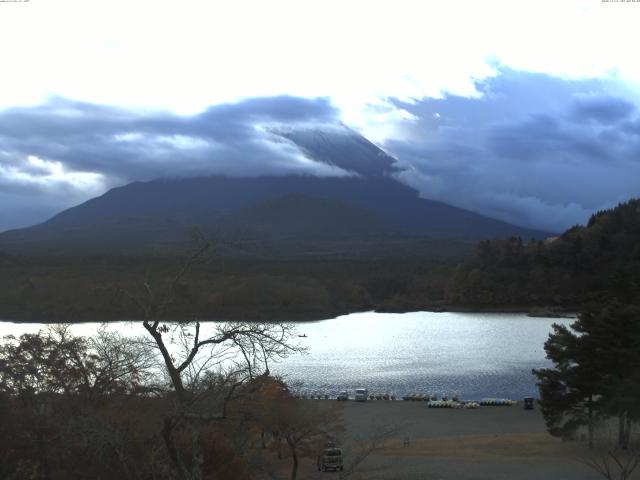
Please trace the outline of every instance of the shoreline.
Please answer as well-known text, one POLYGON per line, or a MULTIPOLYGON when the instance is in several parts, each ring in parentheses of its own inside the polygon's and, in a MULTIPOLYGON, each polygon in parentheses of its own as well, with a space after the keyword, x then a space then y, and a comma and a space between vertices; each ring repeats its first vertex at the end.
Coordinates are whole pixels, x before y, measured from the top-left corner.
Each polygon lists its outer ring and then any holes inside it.
MULTIPOLYGON (((468 313, 491 314, 520 314, 535 318, 547 318, 570 319, 576 317, 576 313, 579 309, 574 307, 520 306, 494 306, 488 307, 478 306, 458 305, 456 306, 437 306, 422 308, 381 308, 333 310, 318 312, 283 313, 273 312, 252 315, 248 314, 236 315, 218 315, 208 318, 204 315, 197 316, 201 322, 233 322, 237 321, 260 322, 274 322, 297 323, 324 321, 351 314, 371 312, 380 313, 394 313, 398 314, 423 312, 432 313, 468 313)), ((62 319, 56 318, 46 319, 23 318, 0 315, 0 322, 7 322, 19 324, 52 324, 63 323, 68 324, 134 322, 141 320, 132 320, 133 315, 128 318, 101 316, 91 318, 75 319, 62 319)), ((179 319, 164 319, 165 322, 175 322, 179 319)))

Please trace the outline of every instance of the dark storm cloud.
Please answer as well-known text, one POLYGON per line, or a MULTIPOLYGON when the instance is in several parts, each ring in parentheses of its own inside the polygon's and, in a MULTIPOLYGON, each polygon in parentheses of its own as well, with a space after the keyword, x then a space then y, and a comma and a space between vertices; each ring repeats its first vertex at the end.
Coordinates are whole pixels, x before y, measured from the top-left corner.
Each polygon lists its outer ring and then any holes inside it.
POLYGON ((613 206, 618 202, 640 194, 640 120, 631 95, 612 80, 568 80, 540 74, 519 72, 502 68, 497 76, 475 83, 480 96, 471 98, 447 95, 439 99, 424 99, 413 104, 393 100, 396 107, 405 109, 415 117, 405 131, 406 139, 387 142, 386 146, 407 170, 399 176, 420 190, 423 196, 437 199, 518 224, 556 231, 584 222, 594 210, 613 206))
POLYGON ((590 129, 568 125, 546 115, 532 115, 530 118, 518 124, 496 126, 488 133, 487 145, 491 152, 515 161, 545 161, 561 151, 567 161, 607 161, 611 156, 611 149, 603 139, 609 132, 605 131, 596 134, 590 129))
POLYGON ((292 145, 259 127, 276 124, 336 122, 337 112, 326 99, 306 99, 284 96, 269 98, 249 99, 238 103, 215 106, 195 116, 180 116, 168 113, 141 112, 57 99, 39 107, 9 109, 0 113, 0 148, 18 158, 29 155, 60 162, 67 168, 116 176, 125 180, 154 178, 169 175, 185 175, 224 172, 231 174, 259 174, 281 169, 305 169, 310 165, 290 160, 299 160, 300 152, 292 145))
POLYGON ((0 186, 5 197, 0 220, 0 229, 32 223, 114 185, 163 177, 184 177, 219 173, 248 176, 297 172, 321 175, 346 174, 339 169, 309 160, 294 144, 270 132, 272 127, 282 125, 304 125, 337 124, 338 112, 326 98, 308 99, 286 96, 264 98, 253 98, 233 103, 212 106, 198 115, 182 116, 164 112, 151 112, 111 107, 55 98, 41 106, 6 109, 0 112, 0 186))
POLYGON ((602 97, 588 98, 576 100, 573 106, 573 115, 576 121, 592 120, 604 124, 613 124, 628 118, 636 111, 635 106, 630 102, 618 98, 606 96, 600 96, 602 97))

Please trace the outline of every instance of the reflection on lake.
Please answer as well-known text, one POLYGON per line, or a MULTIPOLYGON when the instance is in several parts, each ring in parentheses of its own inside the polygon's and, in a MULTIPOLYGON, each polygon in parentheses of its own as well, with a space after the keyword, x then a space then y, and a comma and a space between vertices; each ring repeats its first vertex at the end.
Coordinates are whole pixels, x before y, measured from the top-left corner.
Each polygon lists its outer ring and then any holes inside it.
MULTIPOLYGON (((347 315, 324 321, 299 323, 299 343, 309 349, 309 354, 290 357, 271 368, 273 372, 282 375, 291 382, 304 382, 302 389, 308 392, 334 394, 339 390, 365 386, 372 392, 390 392, 400 396, 411 393, 434 393, 438 394, 460 392, 462 398, 471 399, 493 396, 519 398, 538 395, 531 369, 551 365, 546 359, 543 347, 553 323, 570 324, 570 319, 531 318, 521 314, 485 314, 420 312, 397 314, 386 314, 367 312, 347 315)), ((0 335, 37 332, 42 324, 19 324, 0 321, 0 335)), ((146 333, 139 323, 119 322, 109 324, 108 329, 116 329, 127 335, 142 335, 146 333)), ((87 323, 72 326, 76 335, 89 335, 101 324, 87 323)))
POLYGON ((391 392, 401 395, 412 393, 434 393, 438 394, 458 392, 466 399, 496 396, 520 398, 529 395, 538 396, 531 369, 551 365, 545 358, 544 345, 553 323, 570 324, 570 319, 530 318, 523 314, 474 314, 421 312, 398 314, 383 314, 367 312, 349 315, 330 320, 299 325, 300 332, 308 336, 301 339, 302 344, 309 347, 309 355, 292 357, 273 369, 293 380, 304 379, 305 387, 312 392, 336 391, 344 388, 353 389, 363 385, 373 392, 391 392))

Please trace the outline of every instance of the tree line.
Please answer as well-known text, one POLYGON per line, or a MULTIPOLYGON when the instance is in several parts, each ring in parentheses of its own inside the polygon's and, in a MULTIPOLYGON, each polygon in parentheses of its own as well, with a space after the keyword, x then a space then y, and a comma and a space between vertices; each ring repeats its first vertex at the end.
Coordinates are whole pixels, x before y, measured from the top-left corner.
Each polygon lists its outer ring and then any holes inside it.
MULTIPOLYGON (((180 297, 167 312, 175 318, 196 315, 201 318, 224 320, 319 319, 362 310, 399 311, 458 309, 520 311, 538 307, 552 307, 576 311, 583 303, 606 297, 612 293, 629 298, 639 298, 640 292, 640 200, 631 200, 615 208, 594 214, 586 226, 575 226, 558 237, 540 241, 525 241, 519 238, 483 240, 471 254, 459 249, 444 256, 440 249, 429 254, 413 255, 399 246, 395 255, 337 256, 307 258, 303 255, 277 259, 218 256, 215 260, 194 266, 190 282, 175 286, 180 297)), ((77 256, 15 256, 0 253, 0 318, 30 321, 75 321, 128 319, 137 312, 136 305, 120 293, 135 288, 141 278, 162 278, 179 267, 182 256, 109 255, 77 256)))
POLYGON ((595 213, 586 226, 575 226, 558 237, 540 241, 525 242, 519 238, 480 241, 475 253, 457 267, 448 282, 446 300, 449 304, 482 307, 517 307, 554 306, 577 310, 586 302, 603 301, 613 296, 632 303, 640 302, 640 200, 631 200, 612 209, 595 213))
MULTIPOLYGON (((175 285, 177 298, 165 312, 173 318, 196 316, 207 320, 315 320, 357 311, 372 310, 413 310, 442 308, 445 288, 454 260, 412 259, 313 260, 303 259, 250 261, 217 257, 193 266, 189 281, 175 285)), ((137 305, 123 293, 139 287, 142 278, 152 283, 171 275, 179 268, 183 257, 115 256, 106 255, 89 257, 32 257, 10 256, 0 257, 0 318, 24 321, 104 321, 130 319, 139 313, 137 305)))

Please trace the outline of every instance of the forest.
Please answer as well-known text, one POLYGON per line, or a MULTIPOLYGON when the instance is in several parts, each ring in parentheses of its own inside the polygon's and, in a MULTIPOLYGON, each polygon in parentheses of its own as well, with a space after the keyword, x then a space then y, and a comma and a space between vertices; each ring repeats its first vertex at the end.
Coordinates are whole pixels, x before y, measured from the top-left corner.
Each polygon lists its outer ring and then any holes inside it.
MULTIPOLYGON (((325 318, 351 312, 369 310, 385 311, 452 310, 550 312, 575 311, 585 302, 613 295, 635 301, 640 297, 640 200, 631 200, 613 209, 595 213, 586 226, 575 226, 559 236, 540 241, 512 238, 481 241, 474 250, 459 246, 449 251, 438 248, 416 255, 402 249, 385 255, 272 258, 246 258, 215 253, 193 266, 188 279, 174 286, 177 299, 165 313, 170 318, 196 317, 211 320, 305 320, 325 318)), ((0 253, 0 318, 27 321, 89 321, 131 319, 137 313, 127 294, 140 288, 144 283, 163 284, 185 259, 179 256, 106 255, 80 256, 12 255, 0 253)))
MULTIPOLYGON (((403 258, 276 260, 243 260, 219 258, 214 256, 191 268, 189 279, 175 286, 177 299, 165 314, 174 318, 197 316, 202 319, 263 320, 306 320, 326 318, 350 312, 376 309, 389 310, 426 310, 440 308, 447 279, 453 265, 452 260, 416 259, 403 258)), ((166 282, 184 261, 183 257, 102 256, 98 257, 30 257, 6 256, 0 258, 0 318, 27 321, 91 321, 131 319, 137 312, 126 293, 140 288, 144 282, 159 284, 166 282)))
POLYGON ((576 311, 585 302, 601 302, 614 296, 627 303, 637 303, 640 299, 640 200, 635 199, 619 205, 613 209, 598 212, 592 215, 586 226, 575 226, 556 238, 526 243, 518 238, 481 241, 473 255, 456 267, 447 289, 446 298, 448 304, 460 306, 466 305, 482 308, 519 306, 528 308, 549 306, 576 311))

